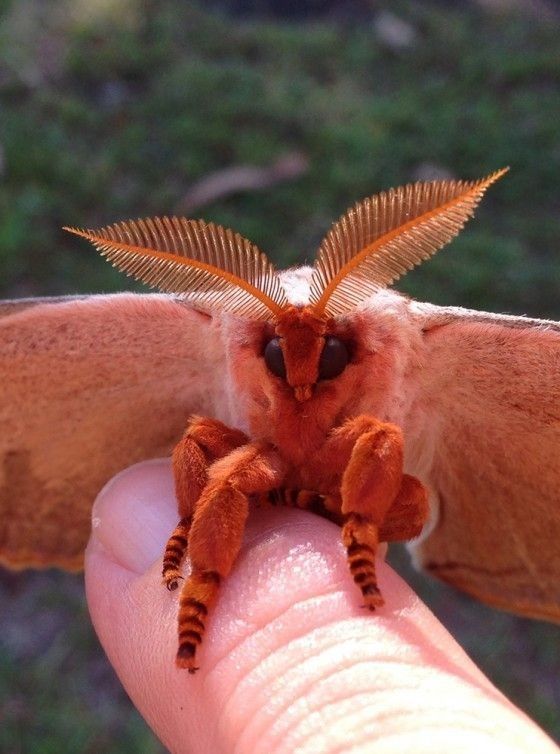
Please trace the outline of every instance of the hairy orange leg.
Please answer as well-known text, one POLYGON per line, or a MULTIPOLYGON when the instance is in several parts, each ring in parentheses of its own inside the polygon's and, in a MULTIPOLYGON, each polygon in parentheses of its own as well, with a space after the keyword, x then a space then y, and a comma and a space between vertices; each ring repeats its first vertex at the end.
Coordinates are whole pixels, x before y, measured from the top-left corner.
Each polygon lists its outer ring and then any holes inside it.
POLYGON ((342 512, 344 519, 342 534, 343 543, 347 550, 349 567, 355 582, 361 590, 365 606, 372 610, 384 603, 378 587, 375 566, 375 558, 380 538, 380 529, 398 494, 402 484, 403 440, 399 428, 394 425, 380 422, 370 417, 358 417, 337 430, 333 440, 339 442, 342 450, 349 441, 354 440, 349 462, 343 474, 341 486, 342 512))
POLYGON ((239 552, 248 511, 248 496, 262 493, 281 484, 284 472, 283 463, 278 453, 269 446, 254 443, 242 446, 224 458, 215 462, 208 471, 209 480, 196 505, 189 537, 189 551, 192 567, 191 573, 181 592, 178 622, 179 644, 176 660, 177 666, 195 672, 195 658, 197 647, 201 643, 209 610, 216 597, 221 580, 228 575, 239 552))
POLYGON ((428 518, 429 512, 428 495, 426 489, 418 479, 405 473, 398 494, 387 514, 379 530, 379 538, 380 542, 406 541, 419 536, 428 518))
POLYGON ((168 540, 164 553, 162 575, 168 589, 173 590, 177 588, 180 577, 180 568, 187 551, 189 533, 196 503, 208 480, 208 467, 214 461, 227 455, 235 449, 248 442, 247 436, 238 430, 230 428, 217 420, 200 417, 192 417, 181 440, 174 449, 172 457, 176 492, 180 521, 168 540))

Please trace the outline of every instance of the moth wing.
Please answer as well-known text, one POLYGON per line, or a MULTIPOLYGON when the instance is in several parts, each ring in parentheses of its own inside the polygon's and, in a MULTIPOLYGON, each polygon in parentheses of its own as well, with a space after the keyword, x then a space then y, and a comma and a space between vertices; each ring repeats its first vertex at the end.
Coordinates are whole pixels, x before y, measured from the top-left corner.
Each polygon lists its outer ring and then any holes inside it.
POLYGON ((416 433, 411 425, 411 456, 419 458, 427 450, 432 459, 426 477, 440 504, 436 522, 430 534, 412 547, 418 565, 493 606, 534 617, 560 622, 560 327, 558 323, 474 312, 467 310, 413 303, 422 328, 425 351, 420 370, 420 389, 411 416, 426 416, 424 429, 416 433))
POLYGON ((192 412, 220 416, 223 372, 223 352, 218 328, 211 319, 164 295, 117 294, 4 302, 0 308, 0 561, 12 567, 45 566, 79 569, 90 526, 90 511, 93 498, 112 475, 134 462, 169 454, 192 412))

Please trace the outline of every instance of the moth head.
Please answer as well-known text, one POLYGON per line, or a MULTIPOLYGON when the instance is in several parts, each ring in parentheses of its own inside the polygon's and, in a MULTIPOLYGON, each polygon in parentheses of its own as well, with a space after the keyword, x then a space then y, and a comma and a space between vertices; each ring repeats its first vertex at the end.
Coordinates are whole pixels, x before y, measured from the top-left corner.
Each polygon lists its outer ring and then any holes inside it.
POLYGON ((331 323, 315 313, 313 307, 305 306, 301 307, 289 306, 278 316, 274 330, 274 337, 267 340, 264 350, 264 357, 267 368, 274 375, 284 380, 293 390, 296 400, 302 402, 312 397, 314 387, 318 381, 336 378, 343 372, 349 361, 349 349, 344 341, 329 331, 331 323))
POLYGON ((334 224, 320 246, 313 268, 308 303, 298 306, 290 303, 273 265, 251 242, 231 230, 199 220, 171 217, 122 222, 95 230, 66 229, 88 239, 114 265, 151 286, 177 295, 194 308, 213 314, 221 311, 254 321, 261 321, 272 333, 264 345, 262 355, 270 374, 289 385, 297 402, 307 401, 313 396, 315 387, 321 380, 334 380, 344 372, 350 360, 348 344, 337 336, 336 323, 339 318, 352 312, 377 291, 388 286, 409 270, 431 256, 456 236, 473 213, 487 188, 508 170, 503 169, 477 181, 448 180, 411 184, 367 198, 350 209, 334 224))

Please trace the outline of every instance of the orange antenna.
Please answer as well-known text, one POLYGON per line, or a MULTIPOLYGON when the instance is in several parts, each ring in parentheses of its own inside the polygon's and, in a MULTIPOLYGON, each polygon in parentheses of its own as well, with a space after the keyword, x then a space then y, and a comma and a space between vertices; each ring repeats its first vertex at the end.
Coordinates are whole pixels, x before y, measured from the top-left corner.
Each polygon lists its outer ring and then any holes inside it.
POLYGON ((321 244, 315 263, 311 284, 310 303, 318 315, 334 316, 351 310, 377 290, 387 286, 411 269, 434 254, 457 235, 474 212, 487 188, 507 172, 509 168, 503 168, 483 179, 471 182, 450 180, 411 184, 376 195, 358 203, 335 223, 321 244))
POLYGON ((274 267, 264 254, 248 240, 230 230, 214 224, 174 217, 156 218, 118 223, 95 230, 84 230, 67 227, 63 229, 88 239, 113 265, 131 276, 163 291, 175 293, 197 308, 211 312, 223 310, 240 316, 264 320, 278 315, 288 304, 274 267))

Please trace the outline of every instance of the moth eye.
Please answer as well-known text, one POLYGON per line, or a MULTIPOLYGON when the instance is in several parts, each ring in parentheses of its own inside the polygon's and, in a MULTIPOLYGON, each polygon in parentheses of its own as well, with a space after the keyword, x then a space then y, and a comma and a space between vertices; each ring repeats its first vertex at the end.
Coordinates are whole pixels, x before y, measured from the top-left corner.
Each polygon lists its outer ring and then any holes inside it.
POLYGON ((331 379, 338 376, 343 372, 347 365, 349 360, 349 355, 347 347, 340 339, 333 337, 327 337, 320 357, 319 366, 319 379, 331 379))
POLYGON ((280 338, 272 338, 267 344, 265 348, 264 355, 265 362, 269 370, 275 375, 282 378, 286 378, 286 368, 283 353, 280 344, 280 338))

